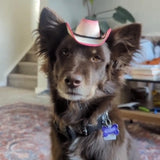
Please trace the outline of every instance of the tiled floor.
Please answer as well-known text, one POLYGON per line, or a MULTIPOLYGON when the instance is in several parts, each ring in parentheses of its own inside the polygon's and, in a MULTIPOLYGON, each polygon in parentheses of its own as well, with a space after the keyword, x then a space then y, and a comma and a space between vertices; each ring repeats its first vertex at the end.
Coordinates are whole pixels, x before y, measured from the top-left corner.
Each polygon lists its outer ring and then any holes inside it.
POLYGON ((20 89, 9 87, 0 87, 0 106, 8 105, 9 104, 13 104, 19 102, 24 102, 28 103, 37 104, 48 105, 46 106, 50 105, 50 99, 48 95, 46 94, 39 95, 35 94, 35 92, 31 90, 20 89))

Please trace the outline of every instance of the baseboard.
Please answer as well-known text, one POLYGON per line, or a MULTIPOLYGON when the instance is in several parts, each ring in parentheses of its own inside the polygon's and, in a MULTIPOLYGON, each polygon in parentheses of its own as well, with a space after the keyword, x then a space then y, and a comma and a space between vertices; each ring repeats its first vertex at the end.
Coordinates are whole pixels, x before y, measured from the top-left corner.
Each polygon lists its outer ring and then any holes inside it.
POLYGON ((36 87, 35 89, 35 93, 39 95, 44 93, 44 92, 48 91, 48 88, 44 87, 36 87))

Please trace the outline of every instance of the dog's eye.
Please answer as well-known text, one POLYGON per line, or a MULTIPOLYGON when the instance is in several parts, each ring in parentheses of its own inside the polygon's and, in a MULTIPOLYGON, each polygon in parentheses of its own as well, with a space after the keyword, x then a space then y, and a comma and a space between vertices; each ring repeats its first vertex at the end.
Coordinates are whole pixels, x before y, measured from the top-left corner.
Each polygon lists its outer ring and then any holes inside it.
POLYGON ((102 61, 101 57, 96 55, 96 56, 91 57, 91 62, 96 63, 101 62, 102 61))
POLYGON ((68 49, 66 49, 68 48, 64 49, 61 51, 62 55, 67 56, 69 56, 70 53, 68 49))

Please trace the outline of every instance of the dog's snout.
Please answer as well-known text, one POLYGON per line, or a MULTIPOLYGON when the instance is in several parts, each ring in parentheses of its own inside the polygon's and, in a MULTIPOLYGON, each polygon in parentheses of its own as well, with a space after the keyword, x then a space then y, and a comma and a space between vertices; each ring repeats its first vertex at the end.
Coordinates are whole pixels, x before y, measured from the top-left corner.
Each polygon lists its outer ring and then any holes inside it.
POLYGON ((66 76, 64 80, 66 85, 71 88, 76 88, 80 86, 82 82, 82 76, 77 74, 74 74, 66 76))

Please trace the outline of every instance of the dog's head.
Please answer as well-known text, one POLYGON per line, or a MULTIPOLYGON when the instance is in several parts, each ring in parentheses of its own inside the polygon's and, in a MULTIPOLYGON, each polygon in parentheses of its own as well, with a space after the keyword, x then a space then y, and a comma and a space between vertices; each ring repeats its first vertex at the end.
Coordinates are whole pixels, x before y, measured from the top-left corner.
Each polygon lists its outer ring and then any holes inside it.
POLYGON ((39 34, 38 41, 40 45, 40 56, 44 56, 45 60, 45 63, 43 67, 48 75, 50 82, 51 89, 55 89, 59 96, 65 99, 73 101, 83 101, 91 99, 99 95, 103 95, 114 94, 115 90, 122 84, 122 77, 125 72, 127 67, 132 59, 133 54, 139 47, 139 42, 141 30, 141 26, 138 24, 133 24, 120 28, 113 30, 110 35, 105 44, 101 46, 97 47, 90 47, 82 45, 78 43, 69 35, 67 31, 65 22, 56 16, 56 14, 49 10, 49 9, 44 8, 40 16, 39 28, 38 29, 39 34))

